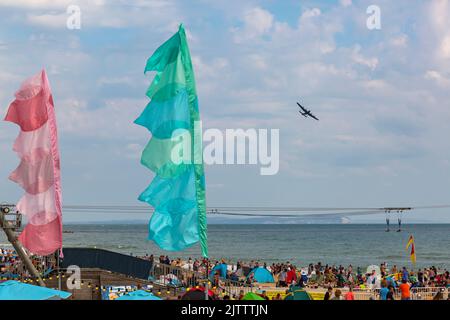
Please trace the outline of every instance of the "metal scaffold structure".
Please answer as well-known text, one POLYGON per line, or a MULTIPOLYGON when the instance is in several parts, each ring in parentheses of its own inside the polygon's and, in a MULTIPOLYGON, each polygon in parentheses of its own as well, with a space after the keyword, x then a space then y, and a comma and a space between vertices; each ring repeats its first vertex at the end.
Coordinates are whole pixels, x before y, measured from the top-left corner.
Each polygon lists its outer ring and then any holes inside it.
POLYGON ((6 234, 8 240, 12 245, 20 258, 23 262, 28 271, 37 281, 39 285, 45 287, 45 284, 41 277, 39 273, 34 266, 30 258, 21 244, 16 235, 16 230, 20 229, 22 222, 22 214, 15 209, 15 205, 9 204, 0 204, 0 226, 6 234))

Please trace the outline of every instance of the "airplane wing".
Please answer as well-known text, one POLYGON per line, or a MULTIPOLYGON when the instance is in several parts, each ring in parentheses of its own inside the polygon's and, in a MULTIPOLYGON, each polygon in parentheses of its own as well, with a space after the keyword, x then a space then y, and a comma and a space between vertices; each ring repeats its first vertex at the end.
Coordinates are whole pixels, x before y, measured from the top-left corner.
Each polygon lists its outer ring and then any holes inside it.
POLYGON ((320 120, 311 113, 309 113, 309 116, 315 119, 315 120, 319 121, 320 120))
POLYGON ((308 111, 302 106, 300 106, 302 105, 297 102, 297 105, 302 109, 304 113, 308 113, 308 111))

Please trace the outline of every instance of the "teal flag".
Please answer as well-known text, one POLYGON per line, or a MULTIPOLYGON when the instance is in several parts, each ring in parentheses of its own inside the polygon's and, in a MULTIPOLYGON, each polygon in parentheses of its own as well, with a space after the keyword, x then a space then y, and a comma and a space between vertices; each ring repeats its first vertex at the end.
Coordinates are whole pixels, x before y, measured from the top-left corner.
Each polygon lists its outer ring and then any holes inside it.
POLYGON ((139 200, 147 203, 154 207, 154 212, 149 223, 149 239, 154 241, 163 250, 178 251, 183 250, 200 241, 203 256, 208 258, 207 237, 207 228, 205 190, 205 182, 202 152, 202 136, 197 96, 193 69, 184 27, 180 25, 178 32, 158 48, 148 60, 144 72, 156 71, 156 74, 146 94, 151 100, 135 123, 148 129, 153 136, 142 153, 141 164, 154 172, 155 176, 150 185, 139 195, 139 200))

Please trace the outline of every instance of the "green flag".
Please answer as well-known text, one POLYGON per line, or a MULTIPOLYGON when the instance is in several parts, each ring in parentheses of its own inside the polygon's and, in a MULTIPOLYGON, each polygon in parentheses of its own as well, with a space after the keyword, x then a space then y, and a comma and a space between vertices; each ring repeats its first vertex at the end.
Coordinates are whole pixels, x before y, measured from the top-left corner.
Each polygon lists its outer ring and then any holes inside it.
POLYGON ((197 96, 193 69, 184 27, 180 25, 178 32, 158 48, 148 60, 144 71, 156 71, 156 74, 146 94, 151 100, 135 123, 145 127, 151 132, 152 138, 147 145, 142 154, 141 163, 155 173, 154 179, 144 192, 139 196, 139 200, 146 202, 155 208, 149 224, 149 238, 164 250, 180 251, 200 241, 203 256, 208 258, 207 237, 207 229, 204 170, 203 166, 201 130, 197 96))

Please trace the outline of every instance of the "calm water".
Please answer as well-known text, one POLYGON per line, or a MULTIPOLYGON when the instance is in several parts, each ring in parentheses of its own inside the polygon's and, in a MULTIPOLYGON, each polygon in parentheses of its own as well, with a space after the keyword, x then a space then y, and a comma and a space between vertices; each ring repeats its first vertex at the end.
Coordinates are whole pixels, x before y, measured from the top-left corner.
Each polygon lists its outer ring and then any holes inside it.
MULTIPOLYGON (((269 262, 291 261, 299 265, 306 265, 311 262, 321 261, 322 263, 367 266, 385 261, 392 265, 410 265, 408 252, 404 249, 410 234, 414 235, 415 239, 418 266, 428 266, 433 265, 444 268, 450 268, 450 224, 440 225, 403 225, 404 232, 385 232, 385 225, 354 225, 210 225, 208 233, 210 257, 214 259, 224 258, 232 261, 256 259, 269 262)), ((103 225, 68 225, 64 228, 75 233, 64 233, 64 245, 68 247, 96 247, 128 254, 140 255, 149 254, 159 255, 164 253, 151 242, 147 240, 147 225, 103 225)), ((183 252, 168 253, 170 257, 199 257, 200 248, 196 245, 183 252)), ((1 246, 7 242, 2 234, 0 240, 1 246)))

